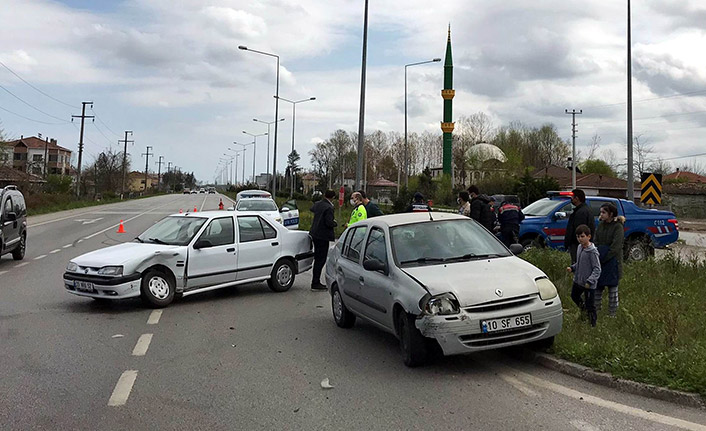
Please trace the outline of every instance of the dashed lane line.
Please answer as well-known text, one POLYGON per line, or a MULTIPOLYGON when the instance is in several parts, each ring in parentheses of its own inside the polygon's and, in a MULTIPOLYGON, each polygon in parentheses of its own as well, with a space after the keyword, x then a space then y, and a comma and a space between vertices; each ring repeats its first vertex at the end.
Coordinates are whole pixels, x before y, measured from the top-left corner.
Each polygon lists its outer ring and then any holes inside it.
POLYGON ((125 405, 129 397, 131 391, 136 379, 138 371, 136 370, 126 370, 120 377, 108 402, 108 406, 120 406, 125 405))
POLYGON ((8 272, 9 271, 0 271, 0 276, 8 272))
POLYGON ((13 267, 15 268, 19 268, 24 266, 29 265, 30 262, 25 262, 18 264, 13 267))
POLYGON ((139 338, 133 350, 132 355, 135 356, 144 356, 146 353, 149 347, 153 334, 142 334, 139 338))
POLYGON ((158 323, 161 317, 162 313, 163 310, 153 310, 150 315, 147 322, 148 325, 154 325, 158 323))
POLYGON ((50 253, 50 254, 54 254, 59 252, 62 250, 60 249, 54 249, 56 250, 52 250, 50 253))
MULTIPOLYGON (((121 222, 124 224, 141 216, 149 213, 163 207, 174 203, 172 202, 167 202, 166 204, 153 208, 149 210, 136 215, 121 222)), ((102 230, 94 233, 83 238, 83 239, 87 240, 92 238, 107 231, 118 227, 120 224, 120 222, 102 230)), ((80 242, 83 240, 79 240, 76 242, 80 242)))
POLYGON ((205 206, 206 201, 208 197, 208 194, 205 195, 207 196, 205 196, 200 208, 199 207, 199 211, 203 211, 203 207, 205 206))
POLYGON ((65 245, 61 248, 65 248, 64 249, 72 247, 73 244, 68 244, 66 245, 65 245))
POLYGON ((34 260, 39 260, 44 258, 48 255, 40 255, 36 257, 35 256, 34 260))

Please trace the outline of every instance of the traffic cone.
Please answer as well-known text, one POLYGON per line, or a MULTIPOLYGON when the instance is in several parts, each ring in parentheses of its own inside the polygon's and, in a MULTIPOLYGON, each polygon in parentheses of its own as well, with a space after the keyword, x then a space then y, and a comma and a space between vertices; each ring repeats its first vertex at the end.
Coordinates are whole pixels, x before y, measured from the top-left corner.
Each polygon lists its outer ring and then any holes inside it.
POLYGON ((222 200, 221 198, 218 206, 219 210, 223 210, 224 208, 224 206, 222 200))
POLYGON ((193 212, 198 212, 197 208, 195 205, 193 212))
POLYGON ((126 233, 126 232, 123 225, 123 220, 120 220, 119 229, 118 227, 117 233, 121 234, 126 233))

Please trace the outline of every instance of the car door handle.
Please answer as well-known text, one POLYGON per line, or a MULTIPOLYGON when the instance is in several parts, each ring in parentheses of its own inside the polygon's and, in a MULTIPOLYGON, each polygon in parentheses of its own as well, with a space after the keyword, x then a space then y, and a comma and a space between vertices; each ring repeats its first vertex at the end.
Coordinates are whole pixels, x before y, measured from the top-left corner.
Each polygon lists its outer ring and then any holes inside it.
POLYGON ((359 277, 359 281, 362 285, 364 282, 364 277, 362 276, 359 277))
POLYGON ((227 251, 225 252, 232 253, 230 252, 235 252, 235 248, 229 248, 225 250, 227 251))
POLYGON ((336 270, 337 272, 343 276, 344 274, 344 272, 342 268, 338 267, 336 270))
POLYGON ((274 242, 270 244, 273 246, 277 246, 280 244, 278 242, 274 242))

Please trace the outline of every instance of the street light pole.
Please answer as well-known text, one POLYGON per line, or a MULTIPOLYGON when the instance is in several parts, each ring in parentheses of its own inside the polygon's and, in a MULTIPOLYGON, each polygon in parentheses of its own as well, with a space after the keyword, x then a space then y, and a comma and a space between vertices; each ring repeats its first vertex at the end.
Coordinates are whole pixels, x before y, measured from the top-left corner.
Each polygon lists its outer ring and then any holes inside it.
MULTIPOLYGON (((268 140, 266 164, 266 171, 268 182, 270 181, 269 161, 270 157, 270 126, 276 122, 272 121, 274 122, 268 122, 259 120, 254 118, 253 121, 261 123, 266 124, 268 128, 267 134, 268 136, 268 140)), ((282 118, 277 121, 284 121, 284 118, 282 118)))
MULTIPOLYGON (((260 136, 263 136, 268 135, 269 137, 268 133, 258 134, 252 134, 248 132, 244 131, 243 132, 243 133, 252 137, 253 137, 253 168, 253 182, 257 184, 256 181, 255 171, 256 171, 255 167, 256 159, 256 138, 260 136)), ((259 184, 258 187, 259 189, 259 184)))
POLYGON ((430 60, 407 64, 405 65, 404 84, 404 126, 405 130, 404 135, 404 160, 405 164, 404 168, 405 172, 405 187, 408 187, 409 171, 408 131, 407 110, 407 68, 411 66, 420 65, 429 63, 434 62, 439 62, 442 60, 439 58, 435 58, 430 60))
POLYGON ((365 0, 364 17, 363 42, 362 53, 361 81, 360 94, 359 117, 357 156, 356 171, 355 186, 355 190, 359 189, 363 172, 362 171, 364 160, 363 154, 364 146, 364 131, 365 97, 366 76, 367 48, 368 18, 368 0, 365 0))
POLYGON ((275 130, 273 154, 273 159, 272 163, 273 165, 272 172, 273 176, 272 181, 272 192, 273 196, 276 196, 276 167, 277 153, 278 131, 278 122, 277 120, 279 116, 278 112, 279 98, 279 80, 280 58, 278 55, 261 51, 250 49, 246 46, 241 45, 237 48, 241 50, 245 50, 272 57, 275 57, 277 62, 276 71, 276 92, 275 96, 276 100, 275 107, 275 113, 274 118, 275 130))
MULTIPOLYGON (((296 104, 305 102, 310 101, 316 100, 316 97, 311 97, 306 99, 302 99, 297 101, 290 100, 282 97, 277 97, 283 101, 291 103, 293 108, 292 121, 292 143, 291 150, 290 154, 294 152, 295 148, 295 131, 296 109, 296 104)), ((290 200, 293 196, 294 182, 295 177, 294 173, 290 172, 290 200)))

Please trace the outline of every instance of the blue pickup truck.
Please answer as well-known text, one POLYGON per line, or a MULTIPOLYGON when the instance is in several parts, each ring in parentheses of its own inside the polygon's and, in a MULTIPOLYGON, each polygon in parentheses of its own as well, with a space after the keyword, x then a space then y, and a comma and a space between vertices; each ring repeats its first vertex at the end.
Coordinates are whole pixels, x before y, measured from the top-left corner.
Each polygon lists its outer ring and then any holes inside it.
MULTIPOLYGON (((678 222, 676 217, 672 212, 638 207, 635 203, 624 199, 594 196, 586 196, 586 202, 596 219, 596 226, 598 226, 598 216, 601 205, 608 202, 613 203, 617 207, 619 215, 626 217, 625 228, 624 256, 626 260, 643 260, 654 254, 654 248, 662 248, 678 240, 678 222)), ((560 250, 564 250, 564 238, 569 216, 573 210, 571 202, 571 192, 549 192, 547 197, 534 202, 522 210, 525 215, 525 219, 520 226, 520 241, 525 248, 538 246, 542 247, 546 246, 560 250)))

